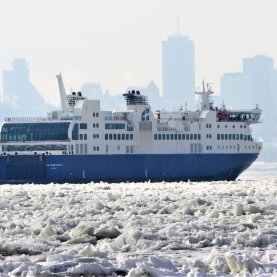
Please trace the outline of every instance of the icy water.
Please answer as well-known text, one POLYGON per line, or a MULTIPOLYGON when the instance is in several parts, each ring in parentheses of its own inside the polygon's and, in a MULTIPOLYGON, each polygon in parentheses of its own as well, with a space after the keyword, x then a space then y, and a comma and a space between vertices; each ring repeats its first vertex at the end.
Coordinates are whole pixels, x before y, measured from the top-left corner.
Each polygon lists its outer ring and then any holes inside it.
POLYGON ((244 174, 236 182, 214 182, 148 183, 110 184, 100 183, 80 185, 63 184, 37 185, 0 185, 0 276, 7 276, 146 276, 277 276, 277 165, 256 164, 253 168, 244 174))

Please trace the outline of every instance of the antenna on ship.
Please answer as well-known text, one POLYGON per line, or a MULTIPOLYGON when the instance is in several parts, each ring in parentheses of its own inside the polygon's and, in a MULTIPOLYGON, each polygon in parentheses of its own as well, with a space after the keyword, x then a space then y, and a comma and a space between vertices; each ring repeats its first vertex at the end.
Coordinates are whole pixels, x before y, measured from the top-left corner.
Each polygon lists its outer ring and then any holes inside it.
POLYGON ((61 73, 57 75, 56 76, 58 80, 59 89, 61 105, 62 109, 62 111, 69 111, 70 109, 70 107, 69 107, 67 99, 65 90, 63 82, 61 73))
POLYGON ((212 83, 207 83, 205 89, 205 83, 203 79, 202 84, 202 91, 196 91, 195 94, 197 94, 201 96, 201 109, 204 110, 209 110, 211 108, 212 104, 212 103, 209 96, 212 94, 214 93, 212 92, 210 84, 212 83))

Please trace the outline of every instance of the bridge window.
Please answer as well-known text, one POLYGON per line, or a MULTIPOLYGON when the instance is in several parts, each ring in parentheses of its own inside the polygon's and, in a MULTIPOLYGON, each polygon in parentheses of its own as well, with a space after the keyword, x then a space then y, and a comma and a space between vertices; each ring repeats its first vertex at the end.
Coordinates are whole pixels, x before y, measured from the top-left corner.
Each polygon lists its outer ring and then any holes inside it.
POLYGON ((78 140, 79 132, 79 128, 77 123, 75 123, 72 130, 72 140, 78 140))
POLYGON ((87 123, 80 123, 80 129, 87 129, 87 123))
POLYGON ((123 123, 105 123, 105 129, 125 129, 125 124, 123 123))
MULTIPOLYGON (((6 123, 2 126, 1 135, 1 142, 16 141, 35 141, 60 140, 58 141, 68 140, 68 134, 69 122, 64 122, 60 123, 6 123)), ((77 137, 78 140, 78 134, 77 137)))

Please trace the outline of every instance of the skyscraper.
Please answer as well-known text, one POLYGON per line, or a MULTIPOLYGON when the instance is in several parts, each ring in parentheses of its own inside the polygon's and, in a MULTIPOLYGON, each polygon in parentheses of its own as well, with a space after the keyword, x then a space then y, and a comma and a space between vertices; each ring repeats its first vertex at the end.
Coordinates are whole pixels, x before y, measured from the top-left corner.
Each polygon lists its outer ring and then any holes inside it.
POLYGON ((273 73, 273 60, 271 57, 267 57, 263 55, 258 55, 252 58, 243 58, 243 72, 246 77, 250 85, 249 89, 251 93, 250 97, 264 109, 273 109, 272 105, 271 92, 271 88, 273 73))
POLYGON ((257 104, 265 110, 273 110, 273 105, 274 95, 276 95, 274 91, 274 87, 276 87, 276 77, 274 74, 273 60, 271 57, 267 57, 263 55, 258 55, 252 58, 243 58, 243 73, 225 73, 221 79, 221 93, 224 99, 227 100, 226 104, 236 105, 241 102, 250 106, 254 106, 257 104))
POLYGON ((169 36, 167 40, 162 42, 162 63, 163 85, 163 97, 169 100, 176 105, 183 105, 186 103, 191 106, 195 105, 194 101, 195 83, 194 58, 194 42, 187 37, 182 35, 178 33, 177 35, 173 36, 169 36))
POLYGON ((49 108, 45 103, 43 98, 32 84, 29 79, 29 72, 28 65, 25 59, 21 58, 19 59, 15 59, 12 64, 12 69, 3 71, 3 104, 10 107, 12 109, 13 115, 27 116, 34 115, 45 115, 49 108))
POLYGON ((262 154, 262 159, 269 160, 276 160, 277 150, 275 143, 277 136, 276 122, 277 118, 276 98, 277 92, 277 71, 273 65, 273 60, 271 57, 267 57, 263 55, 257 55, 257 56, 243 59, 243 72, 239 73, 225 73, 221 78, 221 94, 224 99, 226 105, 229 106, 249 108, 255 108, 256 104, 263 110, 262 117, 263 123, 255 128, 256 135, 263 138, 265 142, 262 154))

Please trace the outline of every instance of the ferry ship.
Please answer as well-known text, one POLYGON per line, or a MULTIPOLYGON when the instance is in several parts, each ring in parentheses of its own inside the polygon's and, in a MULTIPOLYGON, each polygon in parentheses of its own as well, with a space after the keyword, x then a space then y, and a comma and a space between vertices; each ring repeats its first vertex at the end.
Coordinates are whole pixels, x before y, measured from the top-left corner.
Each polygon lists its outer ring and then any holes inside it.
POLYGON ((90 100, 84 97, 81 92, 66 95, 61 74, 57 75, 61 102, 61 110, 53 111, 44 118, 6 118, 1 128, 0 161, 0 183, 82 183, 103 181, 109 182, 180 181, 234 180, 256 160, 262 148, 262 142, 252 138, 250 125, 260 122, 261 109, 257 107, 253 109, 228 109, 224 106, 220 109, 214 107, 211 98, 212 91, 210 86, 203 83, 203 90, 197 93, 201 99, 201 108, 195 111, 183 110, 168 112, 163 110, 153 111, 146 96, 138 90, 132 89, 123 94, 126 101, 126 110, 101 111, 99 100, 90 100))

